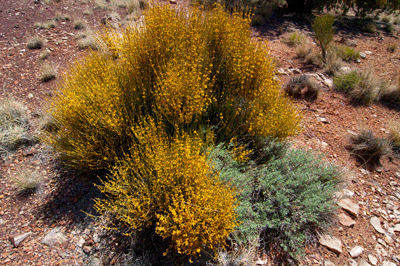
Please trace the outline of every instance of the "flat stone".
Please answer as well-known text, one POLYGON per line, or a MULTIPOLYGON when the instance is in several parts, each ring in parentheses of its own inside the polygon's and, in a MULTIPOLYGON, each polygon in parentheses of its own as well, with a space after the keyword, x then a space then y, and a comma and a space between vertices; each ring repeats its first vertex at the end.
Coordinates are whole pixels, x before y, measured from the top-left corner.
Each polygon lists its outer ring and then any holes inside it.
POLYGON ((375 247, 375 250, 379 256, 385 257, 389 255, 388 254, 384 247, 381 244, 377 243, 375 247))
POLYGON ((358 265, 359 266, 371 266, 366 260, 362 259, 361 259, 358 265))
POLYGON ((90 259, 87 265, 90 266, 101 266, 101 260, 99 258, 95 257, 94 257, 90 259))
POLYGON ((319 243, 324 246, 338 254, 341 254, 342 252, 342 243, 340 239, 336 237, 326 234, 324 235, 319 235, 319 243))
POLYGON ((61 227, 57 227, 53 229, 49 231, 49 232, 41 241, 41 243, 51 247, 55 245, 62 245, 69 240, 67 238, 61 231, 61 227))
POLYGON ((317 118, 319 122, 326 123, 326 124, 329 123, 327 119, 323 117, 319 117, 317 118))
POLYGON ((11 235, 9 236, 9 240, 15 248, 19 247, 22 243, 32 232, 26 232, 28 233, 21 234, 17 234, 11 235))
POLYGON ((343 213, 341 213, 338 215, 340 224, 342 224, 344 226, 351 227, 355 225, 357 223, 347 215, 343 213))
POLYGON ((343 199, 341 199, 338 203, 338 205, 346 211, 355 216, 356 217, 358 217, 359 212, 359 208, 360 209, 358 204, 353 202, 353 201, 347 198, 343 199))
POLYGON ((378 218, 374 216, 375 217, 371 217, 370 221, 371 225, 375 228, 376 231, 382 234, 386 233, 384 232, 386 231, 382 229, 380 220, 378 219, 380 218, 378 218))
POLYGON ((396 232, 400 232, 400 223, 398 224, 397 224, 393 227, 392 228, 393 231, 396 232))
POLYGON ((388 261, 383 261, 382 266, 396 266, 396 264, 392 262, 388 261))
POLYGON ((349 259, 349 264, 348 262, 349 266, 358 266, 357 262, 355 260, 351 259, 349 259))
POLYGON ((360 57, 365 59, 367 55, 366 54, 366 53, 361 52, 359 53, 360 57))
POLYGON ((81 235, 77 243, 78 248, 79 247, 82 248, 82 247, 85 242, 85 240, 81 235))
POLYGON ((321 82, 329 88, 332 88, 334 84, 333 81, 333 79, 328 78, 326 79, 325 79, 321 82))
POLYGON ((378 259, 374 256, 371 254, 370 255, 369 253, 368 258, 372 265, 375 265, 373 266, 377 265, 378 259))
POLYGON ((356 246, 352 248, 349 252, 349 253, 352 258, 356 258, 361 255, 364 250, 364 248, 360 246, 356 246))
POLYGON ((367 55, 370 55, 374 52, 370 51, 365 51, 363 52, 367 55))
POLYGON ((327 266, 334 266, 336 265, 332 262, 328 260, 324 260, 324 264, 322 265, 327 266))

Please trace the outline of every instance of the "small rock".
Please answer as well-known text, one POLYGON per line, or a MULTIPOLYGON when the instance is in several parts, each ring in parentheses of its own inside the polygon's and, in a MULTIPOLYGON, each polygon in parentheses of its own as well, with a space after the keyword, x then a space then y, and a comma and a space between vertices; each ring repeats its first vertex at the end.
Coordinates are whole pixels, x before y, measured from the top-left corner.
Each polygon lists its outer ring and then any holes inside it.
POLYGON ((1 217, 0 215, 0 225, 4 224, 5 222, 1 217))
POLYGON ((359 205, 355 203, 351 200, 347 198, 345 199, 343 199, 338 202, 338 205, 343 208, 343 209, 356 217, 358 217, 359 209, 359 205))
POLYGON ((392 228, 393 231, 396 232, 400 232, 400 223, 398 224, 397 224, 393 227, 392 228))
POLYGON ((366 260, 362 259, 361 259, 358 266, 371 266, 366 260))
POLYGON ((300 69, 296 68, 292 68, 290 69, 293 74, 302 74, 302 71, 300 69))
POLYGON ((341 213, 338 215, 340 224, 342 224, 344 226, 351 227, 355 225, 357 223, 347 215, 343 213, 341 213))
POLYGON ((357 262, 355 260, 351 259, 349 259, 349 266, 358 266, 357 262))
POLYGON ((349 252, 350 256, 353 258, 355 258, 361 255, 364 250, 364 248, 360 246, 356 246, 352 248, 349 252))
POLYGON ((361 58, 365 59, 367 55, 365 54, 367 53, 360 52, 359 54, 361 58))
POLYGON ((340 68, 339 71, 340 72, 344 73, 348 73, 351 72, 351 68, 349 67, 344 66, 340 68))
POLYGON ((336 253, 341 254, 342 252, 342 243, 340 239, 336 237, 325 234, 326 235, 319 235, 319 243, 324 246, 333 251, 336 253))
POLYGON ((98 243, 102 240, 101 239, 97 233, 94 233, 92 237, 92 238, 94 242, 94 243, 98 243))
POLYGON ((382 266, 396 266, 396 264, 392 262, 388 261, 383 261, 382 266))
POLYGON ((360 170, 363 175, 368 175, 371 173, 367 170, 362 168, 360 170))
POLYGON ((361 63, 361 60, 359 59, 356 60, 357 63, 361 63))
POLYGON ((77 246, 82 248, 82 247, 85 242, 85 240, 81 235, 77 243, 77 246))
POLYGON ((94 246, 83 246, 83 248, 82 249, 85 254, 88 254, 92 251, 93 247, 94 246))
POLYGON ((334 266, 336 265, 332 262, 328 260, 324 260, 324 266, 334 266))
POLYGON ((169 0, 170 4, 177 4, 177 1, 175 0, 170 0, 170 2, 169 0))
POLYGON ((9 239, 12 244, 15 248, 19 247, 22 243, 32 232, 26 232, 28 233, 21 234, 17 234, 9 236, 9 239))
POLYGON ((394 242, 393 238, 392 237, 392 236, 385 232, 385 240, 387 244, 392 245, 394 242))
POLYGON ((370 55, 374 52, 370 51, 365 51, 363 52, 367 55, 370 55))
POLYGON ((354 196, 354 192, 347 189, 343 189, 342 191, 344 196, 351 198, 354 196))
POLYGON ((369 253, 368 258, 372 265, 375 265, 373 266, 377 265, 378 259, 374 256, 371 254, 370 255, 369 253))
POLYGON ((34 97, 32 93, 29 93, 27 96, 27 98, 32 99, 34 97))
POLYGON ((57 227, 49 231, 49 232, 41 241, 41 243, 51 247, 58 244, 58 245, 62 245, 69 240, 67 238, 61 231, 61 227, 57 227))
POLYGON ((327 119, 323 117, 319 117, 317 118, 319 122, 325 123, 328 124, 329 123, 327 119))
POLYGON ((376 231, 382 234, 383 234, 386 232, 382 229, 381 224, 381 223, 379 219, 380 218, 378 218, 374 216, 375 217, 371 217, 370 221, 371 225, 375 228, 376 231))
POLYGON ((101 266, 101 260, 98 258, 94 257, 89 260, 87 265, 90 266, 101 266))
POLYGON ((283 68, 279 68, 277 71, 277 74, 280 75, 288 75, 288 74, 283 68))

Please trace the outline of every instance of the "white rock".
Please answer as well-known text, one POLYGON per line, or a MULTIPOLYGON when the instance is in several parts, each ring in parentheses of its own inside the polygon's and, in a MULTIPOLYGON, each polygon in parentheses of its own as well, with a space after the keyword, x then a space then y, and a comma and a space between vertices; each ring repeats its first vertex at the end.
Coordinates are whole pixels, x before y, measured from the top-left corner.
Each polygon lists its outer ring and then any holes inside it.
POLYGON ((373 53, 370 51, 364 51, 365 54, 370 55, 373 53))
POLYGON ((366 53, 361 52, 359 53, 360 57, 365 59, 367 55, 366 54, 366 53))
POLYGON ((355 260, 351 259, 349 259, 349 266, 358 266, 357 262, 355 260))
POLYGON ((400 232, 400 223, 398 224, 397 224, 393 227, 392 228, 393 231, 396 232, 400 232))
POLYGON ((336 265, 332 262, 328 260, 324 260, 324 264, 322 265, 327 266, 334 266, 336 265))
POLYGON ((371 266, 368 262, 363 259, 361 259, 358 266, 371 266))
POLYGON ((15 248, 19 247, 24 240, 31 234, 32 234, 32 232, 28 232, 23 234, 13 235, 9 236, 9 239, 11 243, 12 243, 15 248))
POLYGON ((377 265, 378 259, 374 256, 371 254, 370 255, 369 253, 368 258, 372 265, 375 265, 373 266, 377 265))
POLYGON ((333 251, 336 253, 341 254, 342 252, 342 243, 340 239, 336 237, 326 234, 324 235, 319 235, 319 243, 324 246, 333 251))
POLYGON ((268 263, 269 262, 265 259, 266 260, 259 259, 256 261, 256 265, 267 265, 268 263))
POLYGON ((381 224, 381 223, 379 219, 380 218, 378 218, 374 216, 375 217, 371 217, 370 221, 371 225, 375 228, 376 231, 382 234, 383 234, 386 232, 382 229, 381 224))
POLYGON ((349 252, 350 256, 353 258, 355 258, 361 255, 364 250, 364 248, 360 246, 356 246, 352 248, 349 252))
POLYGON ((353 202, 353 201, 347 198, 345 199, 341 199, 338 203, 338 205, 351 214, 357 217, 358 217, 359 209, 360 209, 358 204, 353 202))
POLYGON ((383 261, 382 266, 396 266, 396 264, 392 262, 388 261, 383 261))
POLYGON ((82 247, 85 242, 85 240, 81 235, 77 243, 78 248, 79 247, 82 248, 82 247))
POLYGON ((68 241, 67 237, 61 232, 61 227, 57 227, 49 231, 49 232, 41 241, 41 243, 51 247, 58 244, 59 245, 61 245, 68 241))
POLYGON ((351 72, 351 68, 349 67, 344 66, 342 67, 341 67, 339 71, 343 73, 347 73, 351 72))

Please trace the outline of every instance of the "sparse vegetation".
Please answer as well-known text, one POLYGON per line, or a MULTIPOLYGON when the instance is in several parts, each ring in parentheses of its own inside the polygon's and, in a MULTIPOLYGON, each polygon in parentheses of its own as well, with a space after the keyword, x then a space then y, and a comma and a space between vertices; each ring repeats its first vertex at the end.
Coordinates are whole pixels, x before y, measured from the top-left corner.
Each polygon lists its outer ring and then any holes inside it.
POLYGON ((333 53, 334 53, 340 58, 345 61, 355 61, 360 58, 360 54, 353 48, 348 46, 342 45, 333 45, 332 47, 333 53))
POLYGON ((55 66, 53 63, 45 62, 43 63, 42 64, 40 70, 40 80, 43 82, 47 82, 51 80, 56 79, 57 71, 55 66))
POLYGON ((319 92, 319 88, 318 85, 307 76, 305 75, 299 75, 301 76, 296 76, 290 79, 290 81, 286 84, 285 88, 285 92, 290 96, 296 98, 303 98, 312 100, 316 100, 318 97, 319 92))
POLYGON ((389 125, 389 140, 393 149, 396 153, 400 153, 400 124, 393 122, 389 125))
POLYGON ((373 167, 379 165, 381 157, 385 155, 390 151, 388 142, 386 139, 380 138, 375 137, 372 131, 363 129, 357 135, 352 135, 350 139, 351 143, 349 147, 349 150, 356 158, 362 165, 371 166, 373 167))
POLYGON ((81 30, 86 28, 86 23, 83 21, 79 19, 74 21, 74 25, 73 26, 75 30, 81 30))
POLYGON ((79 49, 86 49, 99 50, 101 47, 99 42, 90 32, 86 32, 82 35, 80 35, 81 37, 77 42, 79 49))
POLYGON ((288 34, 287 37, 282 40, 290 46, 296 46, 306 42, 306 36, 302 33, 301 32, 296 30, 288 34))
POLYGON ((393 43, 389 45, 387 49, 389 52, 394 53, 396 50, 398 46, 396 43, 393 43))
POLYGON ((43 51, 39 56, 39 57, 41 60, 45 60, 49 57, 51 53, 50 51, 46 49, 46 50, 43 51))
POLYGON ((41 37, 37 36, 32 36, 34 37, 30 37, 27 42, 27 47, 30 49, 41 49, 43 47, 44 43, 43 39, 41 37))
POLYGON ((23 145, 31 143, 33 140, 32 136, 29 133, 29 123, 28 118, 26 114, 25 108, 19 103, 10 99, 6 98, 0 100, 0 155, 3 157, 7 157, 9 153, 14 151, 23 145))
POLYGON ((39 171, 37 170, 33 170, 26 167, 17 170, 16 173, 11 177, 18 188, 20 193, 27 193, 36 191, 36 190, 39 186, 41 182, 41 175, 39 171))
POLYGON ((35 23, 34 26, 35 28, 42 29, 48 29, 55 28, 56 26, 56 22, 54 20, 50 20, 48 21, 43 23, 39 22, 35 23))
POLYGON ((353 71, 339 75, 334 78, 334 84, 337 89, 344 92, 350 96, 351 100, 355 103, 365 104, 369 104, 375 101, 379 101, 381 96, 381 92, 386 89, 386 83, 381 82, 379 78, 378 79, 371 69, 366 71, 353 71))
POLYGON ((54 21, 69 21, 71 20, 71 16, 69 14, 58 12, 57 11, 54 19, 54 21))

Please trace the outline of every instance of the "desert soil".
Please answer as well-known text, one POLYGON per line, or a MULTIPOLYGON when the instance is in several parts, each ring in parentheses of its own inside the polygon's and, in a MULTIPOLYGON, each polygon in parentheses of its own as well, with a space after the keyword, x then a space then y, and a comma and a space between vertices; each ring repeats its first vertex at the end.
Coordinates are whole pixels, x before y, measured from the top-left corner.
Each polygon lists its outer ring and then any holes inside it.
MULTIPOLYGON (((347 174, 343 195, 359 208, 358 215, 350 214, 342 208, 338 208, 338 214, 350 218, 355 225, 345 226, 338 217, 328 232, 342 241, 342 252, 337 252, 317 243, 308 245, 301 263, 307 265, 361 265, 365 262, 372 264, 371 255, 377 258, 377 265, 400 265, 400 235, 398 231, 388 237, 374 228, 370 221, 374 216, 380 220, 384 233, 400 223, 400 159, 393 155, 383 157, 381 166, 375 169, 367 169, 352 156, 346 148, 352 133, 364 128, 371 129, 378 137, 388 137, 389 124, 400 123, 399 107, 374 104, 367 106, 354 106, 346 96, 321 83, 321 93, 315 102, 300 100, 296 102, 303 115, 304 131, 291 139, 295 147, 312 150, 325 155, 325 159, 345 169, 347 174), (361 255, 352 258, 349 251, 357 245, 363 248, 361 255)), ((85 213, 93 213, 93 199, 100 194, 84 182, 86 177, 65 169, 54 162, 47 150, 40 142, 30 147, 23 148, 8 160, 0 161, 0 265, 83 265, 101 263, 109 266, 123 261, 117 236, 109 236, 85 213), (42 174, 42 182, 35 194, 21 194, 11 179, 19 168, 37 169, 42 174), (42 239, 54 228, 61 230, 62 244, 44 245, 42 239), (9 238, 31 232, 19 247, 14 247, 9 238)), ((112 11, 93 8, 97 5, 92 1, 70 0, 54 1, 48 4, 39 1, 29 0, 10 1, 0 0, 0 98, 11 97, 23 103, 34 122, 43 113, 57 88, 58 80, 42 83, 39 77, 40 67, 43 62, 39 57, 46 48, 51 52, 47 61, 54 63, 59 73, 65 71, 70 63, 82 57, 87 51, 78 49, 76 37, 80 30, 73 29, 74 20, 83 19, 92 30, 101 28, 101 19, 112 11), (33 24, 54 18, 57 13, 70 14, 71 20, 57 23, 56 27, 51 29, 35 29, 33 24), (27 48, 27 39, 35 34, 46 40, 43 49, 33 50, 27 48)), ((344 38, 357 42, 356 50, 369 53, 361 61, 347 64, 351 69, 363 69, 372 68, 377 75, 388 80, 399 77, 400 56, 399 49, 392 53, 386 50, 390 44, 400 44, 397 27, 391 35, 380 29, 374 34, 367 34, 356 28, 338 27, 334 42, 344 38)), ((286 32, 296 28, 312 38, 312 33, 309 23, 296 20, 287 15, 278 15, 264 26, 252 28, 254 35, 269 43, 271 53, 282 70, 295 69, 304 74, 321 72, 318 67, 308 65, 296 57, 295 49, 282 42, 286 32)), ((116 7, 115 11, 124 19, 128 14, 126 9, 116 7)), ((280 75, 283 84, 296 74, 287 71, 288 75, 280 75)), ((177 0, 177 5, 187 5, 183 0, 177 0)), ((269 259, 266 264, 274 265, 273 260, 269 259)))

